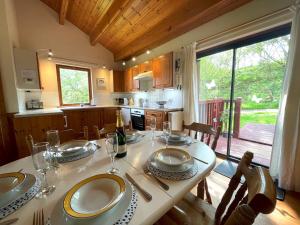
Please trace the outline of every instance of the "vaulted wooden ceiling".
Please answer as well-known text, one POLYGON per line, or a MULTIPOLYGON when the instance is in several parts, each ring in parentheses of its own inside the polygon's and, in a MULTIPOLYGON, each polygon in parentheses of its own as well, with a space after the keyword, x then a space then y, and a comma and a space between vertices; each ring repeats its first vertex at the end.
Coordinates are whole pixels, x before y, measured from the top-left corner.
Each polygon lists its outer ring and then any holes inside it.
POLYGON ((56 11, 59 16, 59 23, 63 25, 66 19, 72 23, 88 35, 89 35, 91 44, 100 43, 108 49, 113 52, 116 61, 123 60, 142 53, 149 49, 156 47, 188 31, 209 21, 251 1, 252 0, 40 0, 56 11))

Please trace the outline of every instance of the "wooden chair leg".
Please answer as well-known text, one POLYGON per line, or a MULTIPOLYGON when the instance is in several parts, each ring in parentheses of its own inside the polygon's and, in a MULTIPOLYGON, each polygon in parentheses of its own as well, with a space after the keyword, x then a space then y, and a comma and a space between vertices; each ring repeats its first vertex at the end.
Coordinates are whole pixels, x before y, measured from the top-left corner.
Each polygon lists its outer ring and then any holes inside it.
POLYGON ((206 201, 210 204, 212 205, 212 201, 211 196, 209 192, 207 181, 208 180, 204 179, 204 185, 206 197, 206 201))
POLYGON ((197 197, 203 199, 204 201, 204 195, 205 189, 204 185, 205 187, 205 180, 207 179, 202 180, 199 184, 198 182, 197 191, 197 197))

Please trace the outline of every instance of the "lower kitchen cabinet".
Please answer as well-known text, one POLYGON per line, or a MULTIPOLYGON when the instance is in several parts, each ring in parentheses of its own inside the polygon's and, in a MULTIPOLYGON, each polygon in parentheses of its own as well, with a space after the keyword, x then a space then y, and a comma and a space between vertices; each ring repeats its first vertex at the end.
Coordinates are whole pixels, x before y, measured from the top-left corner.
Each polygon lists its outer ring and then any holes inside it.
POLYGON ((116 111, 120 108, 116 107, 112 107, 114 108, 104 108, 103 111, 103 125, 106 124, 116 123, 116 111))
POLYGON ((146 130, 150 125, 150 119, 151 117, 155 117, 156 119, 156 130, 162 130, 163 126, 163 122, 168 120, 167 116, 167 112, 151 110, 145 110, 145 124, 146 130))
POLYGON ((17 149, 18 158, 22 158, 30 155, 31 154, 27 146, 25 137, 30 134, 33 136, 34 142, 40 142, 46 140, 46 134, 47 130, 64 130, 64 119, 62 114, 58 115, 54 115, 36 116, 30 117, 12 118, 13 122, 15 138, 17 149))

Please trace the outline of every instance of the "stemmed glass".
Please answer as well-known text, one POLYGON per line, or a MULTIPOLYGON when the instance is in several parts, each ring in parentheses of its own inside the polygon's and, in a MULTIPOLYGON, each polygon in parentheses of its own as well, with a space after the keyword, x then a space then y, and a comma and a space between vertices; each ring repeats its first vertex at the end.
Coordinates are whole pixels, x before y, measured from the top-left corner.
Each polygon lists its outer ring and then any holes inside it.
POLYGON ((155 137, 156 123, 156 117, 153 117, 153 115, 150 119, 150 128, 152 132, 152 140, 153 142, 155 137))
POLYGON ((163 134, 165 138, 166 144, 166 149, 168 146, 168 140, 171 134, 171 123, 169 121, 165 121, 164 123, 163 121, 163 134))
POLYGON ((49 162, 49 158, 52 158, 51 154, 49 150, 49 143, 47 142, 41 142, 33 145, 32 150, 32 157, 34 166, 37 171, 38 172, 43 175, 42 186, 40 192, 35 196, 39 198, 44 197, 50 194, 55 190, 55 186, 54 185, 50 186, 48 184, 46 175, 47 171, 51 168, 51 166, 49 162))
POLYGON ((58 168, 59 166, 57 159, 57 155, 59 144, 60 146, 60 141, 59 134, 58 130, 50 130, 46 132, 47 138, 47 140, 49 144, 51 155, 52 155, 51 160, 51 166, 55 168, 58 168))
POLYGON ((108 133, 106 136, 106 141, 105 139, 107 154, 110 156, 112 165, 111 169, 110 169, 106 172, 113 174, 115 174, 119 172, 120 171, 116 168, 115 167, 114 163, 115 159, 116 154, 117 156, 118 150, 118 137, 116 133, 108 133))

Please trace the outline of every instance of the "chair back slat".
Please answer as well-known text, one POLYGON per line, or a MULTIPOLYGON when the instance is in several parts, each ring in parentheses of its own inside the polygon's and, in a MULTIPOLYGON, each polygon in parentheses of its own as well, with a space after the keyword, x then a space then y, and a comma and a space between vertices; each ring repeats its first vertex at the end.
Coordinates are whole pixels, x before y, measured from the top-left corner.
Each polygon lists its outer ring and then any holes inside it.
POLYGON ((28 149, 31 154, 32 154, 32 150, 34 143, 34 141, 32 135, 26 135, 25 140, 26 138, 26 144, 28 149))
POLYGON ((249 167, 253 157, 253 153, 247 151, 242 158, 238 166, 235 174, 230 181, 227 189, 219 205, 216 210, 215 217, 216 224, 221 225, 225 225, 246 224, 244 225, 252 224, 259 213, 270 213, 275 209, 276 203, 276 193, 275 186, 267 169, 260 167, 249 167), (239 185, 242 174, 245 178, 245 182, 238 190, 233 200, 232 199, 233 194, 239 185), (247 191, 247 195, 245 196, 246 191, 247 191))
POLYGON ((220 135, 221 129, 221 127, 218 127, 216 131, 213 127, 213 126, 207 124, 197 123, 193 122, 195 123, 193 123, 189 125, 183 125, 183 129, 189 130, 188 131, 188 135, 191 136, 191 132, 194 131, 195 133, 195 139, 197 139, 197 134, 200 133, 201 135, 200 140, 201 142, 205 142, 209 146, 213 135, 213 138, 214 136, 211 147, 214 151, 216 149, 217 143, 220 135))
POLYGON ((88 130, 87 126, 84 126, 83 128, 83 132, 76 132, 72 129, 70 129, 59 131, 60 142, 62 143, 73 140, 79 139, 84 140, 88 140, 88 130))

